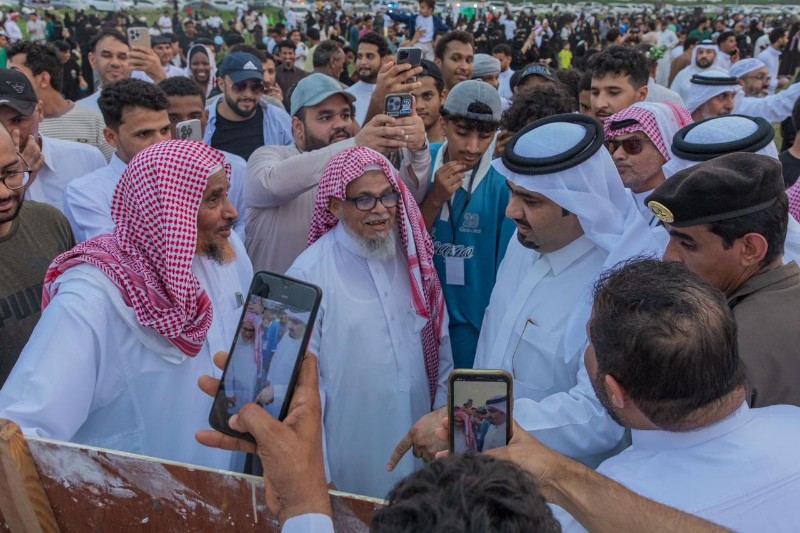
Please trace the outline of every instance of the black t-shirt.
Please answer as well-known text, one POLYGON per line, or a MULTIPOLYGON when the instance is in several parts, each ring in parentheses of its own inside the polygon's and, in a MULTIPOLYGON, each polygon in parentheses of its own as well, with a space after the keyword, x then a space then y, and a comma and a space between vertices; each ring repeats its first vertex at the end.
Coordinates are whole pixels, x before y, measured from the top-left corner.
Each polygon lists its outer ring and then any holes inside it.
POLYGON ((782 164, 783 170, 783 176, 786 188, 793 186, 800 176, 800 159, 795 157, 787 151, 779 153, 779 159, 782 164))
POLYGON ((259 105, 254 116, 243 121, 231 121, 222 117, 218 112, 216 118, 216 127, 210 143, 212 147, 238 155, 247 160, 256 149, 264 145, 263 128, 263 111, 259 105))

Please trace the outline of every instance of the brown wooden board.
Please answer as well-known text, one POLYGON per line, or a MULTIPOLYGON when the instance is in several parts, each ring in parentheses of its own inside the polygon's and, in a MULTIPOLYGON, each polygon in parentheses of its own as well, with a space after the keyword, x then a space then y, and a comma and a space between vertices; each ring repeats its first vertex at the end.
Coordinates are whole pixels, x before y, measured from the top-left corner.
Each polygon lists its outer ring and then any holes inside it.
MULTIPOLYGON (((157 460, 152 458, 30 437, 28 443, 42 482, 60 530, 65 533, 140 531, 168 532, 217 531, 279 531, 277 522, 266 508, 263 480, 252 476, 157 460)), ((334 525, 336 533, 367 532, 373 513, 383 505, 382 500, 331 491, 334 525)), ((10 528, 0 514, 0 529, 10 528)))

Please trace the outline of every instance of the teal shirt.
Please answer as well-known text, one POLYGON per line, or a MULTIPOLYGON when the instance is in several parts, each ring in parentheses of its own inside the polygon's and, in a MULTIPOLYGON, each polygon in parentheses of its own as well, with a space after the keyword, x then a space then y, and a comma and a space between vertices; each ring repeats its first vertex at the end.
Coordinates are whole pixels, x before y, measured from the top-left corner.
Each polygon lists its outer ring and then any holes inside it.
MULTIPOLYGON (((471 196, 462 188, 457 191, 451 200, 452 209, 447 220, 443 220, 440 212, 430 233, 434 244, 434 263, 441 281, 449 316, 449 330, 455 368, 472 368, 479 335, 484 315, 495 281, 497 272, 509 241, 515 230, 515 224, 504 216, 510 195, 505 178, 490 168, 478 185, 474 187, 471 196), (463 259, 464 285, 458 285, 447 279, 446 257, 463 259)), ((433 162, 442 145, 431 148, 433 162)), ((467 171, 464 182, 469 186, 470 176, 467 171)))

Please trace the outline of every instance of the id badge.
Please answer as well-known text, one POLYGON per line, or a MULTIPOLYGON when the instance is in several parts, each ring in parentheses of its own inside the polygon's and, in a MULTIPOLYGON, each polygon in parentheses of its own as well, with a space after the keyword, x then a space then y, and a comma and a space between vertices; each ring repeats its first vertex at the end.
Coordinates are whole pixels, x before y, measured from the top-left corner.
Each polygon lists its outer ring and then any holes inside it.
POLYGON ((446 283, 450 285, 464 286, 465 282, 464 266, 465 260, 463 257, 445 257, 445 271, 446 283))

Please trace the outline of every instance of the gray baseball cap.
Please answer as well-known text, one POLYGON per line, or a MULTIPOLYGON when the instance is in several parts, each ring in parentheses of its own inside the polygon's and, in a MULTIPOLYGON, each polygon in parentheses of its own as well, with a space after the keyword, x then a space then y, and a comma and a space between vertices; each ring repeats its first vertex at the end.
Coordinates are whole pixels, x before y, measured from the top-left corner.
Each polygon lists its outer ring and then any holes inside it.
POLYGON ((303 108, 317 105, 333 95, 340 94, 346 98, 351 105, 356 100, 355 96, 345 91, 341 86, 338 81, 327 75, 320 73, 313 73, 298 82, 291 94, 291 101, 290 112, 291 116, 295 116, 303 108))
POLYGON ((456 117, 488 122, 499 122, 502 114, 502 103, 498 91, 487 83, 477 80, 468 80, 457 84, 447 96, 444 109, 448 115, 456 117), (481 113, 469 109, 473 103, 481 103, 491 108, 491 113, 481 113))

